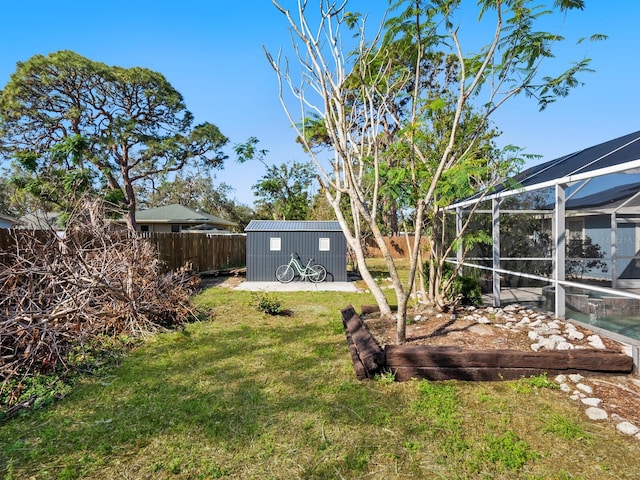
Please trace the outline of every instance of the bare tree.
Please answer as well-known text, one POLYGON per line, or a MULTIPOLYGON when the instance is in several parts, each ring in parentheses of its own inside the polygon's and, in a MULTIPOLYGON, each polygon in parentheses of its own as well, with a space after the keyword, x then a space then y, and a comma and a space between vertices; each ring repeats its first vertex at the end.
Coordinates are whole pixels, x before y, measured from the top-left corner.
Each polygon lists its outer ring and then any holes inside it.
MULTIPOLYGON (((392 315, 388 301, 367 268, 361 240, 369 231, 383 255, 397 299, 397 343, 405 343, 407 306, 417 273, 422 267, 420 246, 423 235, 429 236, 429 287, 423 300, 433 306, 443 308, 453 277, 442 280, 444 261, 467 233, 468 222, 463 225, 454 241, 446 243, 443 209, 447 201, 500 181, 513 164, 511 158, 489 147, 497 132, 491 130, 489 120, 492 113, 512 97, 523 93, 537 98, 541 109, 579 84, 575 75, 587 69, 588 60, 583 60, 558 76, 539 78, 542 61, 551 55, 551 45, 563 39, 558 35, 533 30, 542 13, 528 1, 481 0, 477 3, 480 20, 493 23, 493 31, 486 45, 473 48, 474 54, 464 53, 454 15, 463 6, 460 0, 432 6, 418 0, 400 2, 407 9, 380 26, 369 40, 365 32, 366 19, 346 10, 346 2, 320 1, 318 25, 311 25, 306 1, 298 1, 294 14, 275 0, 274 5, 285 17, 291 32, 300 80, 282 54, 266 56, 278 77, 280 99, 298 138, 316 165, 325 196, 333 208, 364 278, 384 315, 392 315), (403 282, 378 222, 384 207, 388 184, 397 187, 396 197, 413 235, 408 238, 411 253, 408 279, 403 282), (328 163, 323 161, 317 145, 329 145, 332 158, 328 163), (340 204, 346 195, 351 208, 351 217, 344 216, 340 204), (398 97, 403 99, 402 109, 398 109, 398 97), (510 28, 504 28, 506 16, 510 28)), ((583 1, 556 2, 562 11, 583 7, 583 1)))

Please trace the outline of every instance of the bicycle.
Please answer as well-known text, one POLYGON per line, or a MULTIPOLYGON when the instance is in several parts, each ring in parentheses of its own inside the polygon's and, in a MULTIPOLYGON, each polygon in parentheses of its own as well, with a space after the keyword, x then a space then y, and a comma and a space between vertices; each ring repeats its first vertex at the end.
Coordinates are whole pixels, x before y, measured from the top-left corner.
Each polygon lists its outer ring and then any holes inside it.
POLYGON ((292 253, 289 263, 281 265, 276 269, 276 277, 279 282, 284 283, 288 283, 292 281, 296 275, 296 273, 304 280, 308 279, 312 282, 317 283, 324 281, 326 279, 327 273, 325 267, 319 264, 314 264, 314 259, 310 258, 305 266, 301 265, 299 254, 292 253))

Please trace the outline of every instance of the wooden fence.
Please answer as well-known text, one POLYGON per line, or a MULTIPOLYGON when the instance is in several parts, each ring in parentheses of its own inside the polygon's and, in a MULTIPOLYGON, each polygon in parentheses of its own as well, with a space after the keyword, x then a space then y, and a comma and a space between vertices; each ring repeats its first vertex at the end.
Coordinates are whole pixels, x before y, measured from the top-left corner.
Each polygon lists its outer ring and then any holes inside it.
MULTIPOLYGON (((407 238, 403 236, 392 236, 390 237, 385 237, 385 243, 393 258, 409 258, 409 245, 407 242, 407 238)), ((366 242, 366 249, 367 256, 375 258, 381 258, 382 254, 375 241, 373 238, 368 238, 366 242)), ((427 246, 427 239, 422 238, 421 241, 423 252, 427 246)), ((409 241, 412 246, 414 238, 409 236, 409 241)))
MULTIPOLYGON (((160 260, 165 262, 167 270, 176 270, 189 263, 194 271, 201 272, 216 271, 232 267, 246 266, 246 236, 241 234, 221 235, 209 235, 193 233, 165 233, 145 232, 140 235, 155 244, 158 250, 160 260)), ((8 229, 0 229, 0 263, 4 259, 6 252, 13 249, 15 244, 14 238, 16 234, 27 234, 27 231, 14 231, 13 235, 8 229)), ((35 231, 42 242, 52 232, 44 231, 35 231)), ((30 236, 34 234, 34 230, 29 232, 30 236)))
POLYGON ((232 267, 238 267, 246 265, 246 236, 241 234, 221 235, 209 235, 194 233, 158 233, 152 232, 143 235, 157 246, 160 260, 166 263, 168 270, 175 270, 190 262, 194 271, 201 272, 216 271, 232 267))

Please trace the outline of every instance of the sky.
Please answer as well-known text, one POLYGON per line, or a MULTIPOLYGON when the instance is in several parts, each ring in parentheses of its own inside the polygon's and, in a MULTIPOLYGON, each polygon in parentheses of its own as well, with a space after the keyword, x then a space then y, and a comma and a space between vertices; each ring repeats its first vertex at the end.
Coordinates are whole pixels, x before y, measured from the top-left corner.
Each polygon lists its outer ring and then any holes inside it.
MULTIPOLYGON (((229 138, 228 159, 223 170, 215 172, 215 182, 224 182, 234 188, 231 196, 241 203, 251 205, 255 198, 251 188, 267 171, 258 161, 241 164, 234 161, 233 146, 256 136, 260 141, 259 147, 269 150, 265 161, 272 164, 308 160, 298 144, 279 101, 277 80, 263 53, 263 46, 273 53, 291 48, 286 20, 268 0, 100 0, 0 0, 2 23, 0 30, 0 89, 6 84, 19 61, 25 61, 35 54, 46 54, 60 50, 72 50, 92 60, 123 67, 141 66, 162 73, 183 96, 188 109, 195 115, 195 123, 212 122, 229 138)), ((563 49, 556 60, 561 66, 588 56, 595 72, 580 77, 586 84, 541 112, 531 100, 518 99, 504 106, 493 119, 503 133, 497 143, 517 145, 528 153, 541 155, 540 163, 640 129, 637 119, 640 105, 639 67, 640 35, 636 33, 636 23, 640 15, 640 3, 636 0, 586 0, 586 10, 571 15, 561 26, 561 34, 572 39, 595 33, 609 35, 605 42, 587 43, 563 49)), ((386 9, 387 0, 349 0, 349 9, 374 14, 386 9)), ((282 5, 295 9, 296 0, 280 0, 282 5)), ((469 16, 461 28, 473 23, 475 17, 469 16)), ((311 6, 318 0, 307 0, 311 6)))

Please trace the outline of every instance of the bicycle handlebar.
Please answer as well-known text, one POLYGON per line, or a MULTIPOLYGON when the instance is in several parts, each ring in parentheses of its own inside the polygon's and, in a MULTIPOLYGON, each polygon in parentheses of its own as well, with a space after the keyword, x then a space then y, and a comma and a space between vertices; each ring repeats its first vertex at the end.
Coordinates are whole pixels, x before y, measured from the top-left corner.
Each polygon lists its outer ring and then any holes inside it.
MULTIPOLYGON (((296 258, 300 260, 301 260, 301 258, 298 253, 293 252, 295 253, 291 253, 291 258, 296 258)), ((313 258, 309 258, 309 261, 312 262, 315 260, 313 258)))

